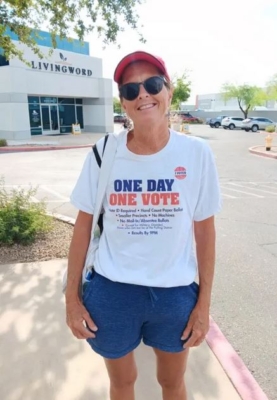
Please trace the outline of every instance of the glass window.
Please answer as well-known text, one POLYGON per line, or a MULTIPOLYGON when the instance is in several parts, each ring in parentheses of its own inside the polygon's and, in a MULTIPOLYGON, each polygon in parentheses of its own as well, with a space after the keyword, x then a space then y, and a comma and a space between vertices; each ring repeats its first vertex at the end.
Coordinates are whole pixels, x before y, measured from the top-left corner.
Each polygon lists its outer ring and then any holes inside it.
POLYGON ((73 105, 59 105, 59 110, 60 126, 70 126, 76 122, 75 113, 75 106, 73 105))
POLYGON ((2 55, 0 53, 0 68, 1 66, 5 66, 9 65, 9 61, 2 55))
POLYGON ((79 123, 82 130, 84 128, 83 119, 83 107, 81 106, 77 106, 76 109, 77 123, 79 123))
POLYGON ((56 104, 57 102, 57 98, 53 97, 41 97, 40 99, 41 103, 48 104, 56 104))
POLYGON ((58 103, 61 104, 75 104, 74 98, 58 98, 58 103))
POLYGON ((30 127, 33 128, 41 128, 41 118, 40 109, 39 105, 33 104, 29 104, 29 111, 30 127))
POLYGON ((28 103, 32 103, 39 104, 39 97, 37 96, 28 96, 28 103))
POLYGON ((42 129, 40 128, 31 128, 31 133, 32 137, 34 135, 42 135, 42 129))
POLYGON ((74 99, 76 100, 76 104, 83 104, 83 99, 74 99))

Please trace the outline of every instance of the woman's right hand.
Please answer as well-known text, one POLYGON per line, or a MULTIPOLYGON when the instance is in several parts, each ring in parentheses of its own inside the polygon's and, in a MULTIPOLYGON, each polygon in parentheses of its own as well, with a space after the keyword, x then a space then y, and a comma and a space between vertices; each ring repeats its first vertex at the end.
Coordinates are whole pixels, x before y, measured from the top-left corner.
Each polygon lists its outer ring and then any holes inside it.
POLYGON ((90 316, 88 312, 80 300, 66 300, 66 321, 74 336, 79 339, 84 339, 95 338, 95 334, 92 332, 96 332, 98 329, 93 321, 90 316), (86 323, 88 328, 83 324, 86 323))

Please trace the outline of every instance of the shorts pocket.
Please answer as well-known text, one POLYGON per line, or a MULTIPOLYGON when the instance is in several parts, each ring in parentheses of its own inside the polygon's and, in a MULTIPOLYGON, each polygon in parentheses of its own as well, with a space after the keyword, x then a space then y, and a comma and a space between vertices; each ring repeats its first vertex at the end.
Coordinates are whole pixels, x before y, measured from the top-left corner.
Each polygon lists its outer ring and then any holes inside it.
POLYGON ((96 277, 97 279, 97 275, 94 270, 90 281, 83 284, 83 292, 82 297, 83 303, 88 299, 93 289, 93 287, 95 283, 96 277))

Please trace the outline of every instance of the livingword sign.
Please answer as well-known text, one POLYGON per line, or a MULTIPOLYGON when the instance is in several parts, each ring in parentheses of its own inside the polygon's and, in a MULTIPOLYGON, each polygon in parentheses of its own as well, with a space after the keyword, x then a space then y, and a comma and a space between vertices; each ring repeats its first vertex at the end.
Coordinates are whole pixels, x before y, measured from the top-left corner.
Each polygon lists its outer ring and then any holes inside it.
POLYGON ((67 58, 61 53, 58 55, 60 55, 61 61, 53 62, 55 63, 47 62, 43 62, 31 61, 31 65, 32 69, 37 70, 41 70, 51 72, 61 73, 68 74, 85 76, 90 77, 92 76, 92 70, 84 68, 75 67, 71 64, 67 62, 67 58))

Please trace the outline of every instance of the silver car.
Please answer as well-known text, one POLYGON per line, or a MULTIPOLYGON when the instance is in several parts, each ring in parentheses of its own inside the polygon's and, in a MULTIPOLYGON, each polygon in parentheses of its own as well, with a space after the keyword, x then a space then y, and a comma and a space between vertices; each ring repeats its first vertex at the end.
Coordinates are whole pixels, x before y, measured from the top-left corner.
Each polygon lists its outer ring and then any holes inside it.
POLYGON ((251 117, 244 120, 243 120, 241 129, 248 131, 252 130, 252 132, 256 132, 259 130, 265 130, 267 126, 271 126, 272 125, 276 127, 276 123, 271 120, 267 118, 257 117, 251 117))

